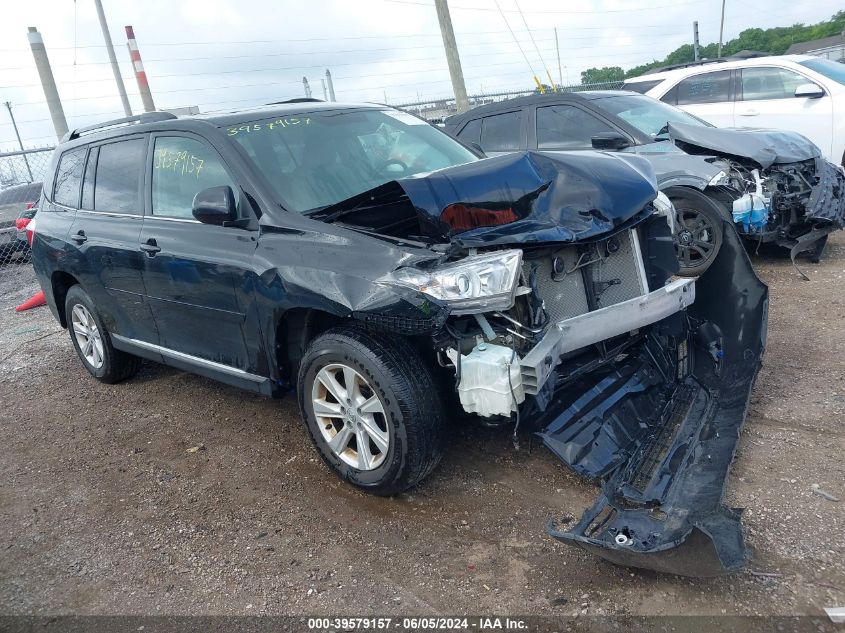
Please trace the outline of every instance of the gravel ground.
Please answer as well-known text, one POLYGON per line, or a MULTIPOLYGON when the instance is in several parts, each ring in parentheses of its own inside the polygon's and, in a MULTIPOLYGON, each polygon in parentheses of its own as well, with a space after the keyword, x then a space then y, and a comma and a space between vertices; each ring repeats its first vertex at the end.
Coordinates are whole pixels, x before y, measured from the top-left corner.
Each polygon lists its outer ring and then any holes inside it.
POLYGON ((597 493, 537 444, 515 451, 506 431, 454 427, 442 466, 416 490, 391 500, 367 496, 338 481, 315 455, 293 398, 276 402, 155 364, 145 364, 139 377, 113 387, 96 382, 81 368, 67 336, 45 308, 17 314, 11 309, 35 291, 34 277, 28 266, 0 267, 0 446, 0 614, 431 614, 800 615, 824 616, 822 608, 845 605, 845 504, 822 497, 818 489, 845 498, 845 292, 845 234, 838 234, 820 265, 803 264, 812 281, 802 281, 786 260, 755 258, 756 269, 771 288, 769 348, 728 488, 728 504, 746 508, 744 521, 753 559, 746 572, 718 579, 691 579, 617 567, 546 537, 545 526, 551 516, 580 515, 597 493))

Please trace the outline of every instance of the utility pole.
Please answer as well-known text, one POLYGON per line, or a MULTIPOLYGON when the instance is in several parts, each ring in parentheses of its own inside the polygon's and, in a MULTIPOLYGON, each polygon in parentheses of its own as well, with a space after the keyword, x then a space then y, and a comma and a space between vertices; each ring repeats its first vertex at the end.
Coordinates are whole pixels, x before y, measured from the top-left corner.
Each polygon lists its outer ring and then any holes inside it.
MULTIPOLYGON (((8 110, 9 114, 19 145, 21 151, 24 152, 24 148, 16 123, 12 110, 11 103, 7 101, 5 104, 8 110)), ((22 155, 28 171, 30 182, 33 182, 33 177, 29 162, 26 153, 23 153, 22 155)))
POLYGON ((123 106, 126 116, 133 116, 117 61, 102 4, 101 0, 94 0, 98 15, 100 24, 112 69, 123 106))
POLYGON ((725 12, 725 4, 726 0, 722 0, 721 20, 720 27, 720 31, 719 42, 718 47, 717 58, 722 58, 723 33, 725 12))
POLYGON ((332 77, 330 72, 327 68, 325 75, 326 82, 328 87, 328 94, 330 101, 335 102, 336 100, 333 84, 332 77))
POLYGON ((51 68, 42 37, 35 27, 28 27, 28 38, 52 120, 56 134, 59 140, 67 133, 68 128, 61 102, 57 90, 51 68))
POLYGON ((559 74, 559 82, 562 88, 563 84, 563 77, 561 63, 558 35, 557 29, 555 26, 554 30, 556 46, 557 58, 559 74))
POLYGON ((699 33, 698 25, 698 21, 694 21, 693 25, 694 35, 694 61, 700 61, 699 33))
POLYGON ((312 94, 310 86, 307 77, 303 76, 302 80, 304 88, 305 96, 307 98, 312 98, 312 94))
POLYGON ((434 0, 446 55, 458 113, 468 110, 469 106, 462 69, 448 7, 447 0, 434 0))
POLYGON ((130 56, 143 105, 146 112, 154 112, 155 108, 148 81, 141 58, 140 53, 132 26, 125 26, 125 31, 127 38, 127 45, 130 56))

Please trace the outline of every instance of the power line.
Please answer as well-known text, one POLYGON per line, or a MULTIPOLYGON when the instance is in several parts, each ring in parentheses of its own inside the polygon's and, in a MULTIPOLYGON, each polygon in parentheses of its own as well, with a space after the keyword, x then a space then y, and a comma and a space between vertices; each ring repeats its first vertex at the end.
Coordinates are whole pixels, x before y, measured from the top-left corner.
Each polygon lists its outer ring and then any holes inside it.
MULTIPOLYGON (((551 14, 586 15, 590 15, 610 13, 626 13, 638 11, 652 11, 660 9, 669 8, 706 2, 708 0, 688 0, 684 2, 678 2, 668 5, 662 5, 647 7, 640 7, 624 9, 607 9, 599 11, 545 10, 539 10, 529 11, 528 14, 546 15, 551 14)), ((412 0, 384 0, 382 1, 400 4, 424 6, 431 7, 431 3, 412 0)), ((450 8, 457 10, 478 11, 484 11, 489 12, 495 10, 488 7, 473 7, 461 6, 450 4, 450 8)), ((516 11, 508 10, 509 13, 516 13, 516 11)))
POLYGON ((496 6, 512 37, 530 70, 536 82, 537 78, 533 68, 519 41, 513 31, 506 17, 499 4, 498 0, 494 0, 496 6))
POLYGON ((514 0, 516 6, 536 52, 552 86, 554 86, 554 82, 551 78, 551 75, 539 49, 532 33, 528 25, 524 14, 517 0, 514 0))

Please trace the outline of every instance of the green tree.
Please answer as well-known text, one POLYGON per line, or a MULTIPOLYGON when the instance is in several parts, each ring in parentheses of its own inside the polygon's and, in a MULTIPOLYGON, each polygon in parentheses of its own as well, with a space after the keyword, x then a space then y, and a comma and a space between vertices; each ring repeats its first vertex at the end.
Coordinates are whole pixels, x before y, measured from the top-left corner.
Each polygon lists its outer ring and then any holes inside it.
POLYGON ((604 83, 622 81, 625 75, 624 71, 621 67, 615 66, 613 67, 591 68, 581 72, 581 84, 604 83))
MULTIPOLYGON (((836 13, 828 20, 812 25, 797 24, 787 27, 775 27, 767 29, 752 28, 742 31, 737 38, 724 43, 722 50, 722 56, 729 56, 744 50, 758 51, 775 55, 781 55, 793 44, 837 35, 845 31, 845 10, 836 13)), ((631 68, 624 73, 624 77, 632 77, 641 75, 655 68, 674 64, 685 63, 694 61, 694 53, 692 44, 685 44, 668 54, 665 58, 631 68)), ((717 58, 718 46, 715 42, 701 47, 700 54, 703 59, 717 58)), ((590 69, 582 73, 582 81, 586 84, 583 75, 599 69, 590 69)))

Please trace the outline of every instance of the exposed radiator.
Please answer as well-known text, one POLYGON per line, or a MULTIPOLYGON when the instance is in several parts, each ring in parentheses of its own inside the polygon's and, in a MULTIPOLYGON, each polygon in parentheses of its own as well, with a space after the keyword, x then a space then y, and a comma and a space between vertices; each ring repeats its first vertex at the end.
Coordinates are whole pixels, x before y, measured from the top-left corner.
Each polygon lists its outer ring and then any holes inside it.
POLYGON ((589 312, 590 306, 585 285, 585 276, 593 285, 598 309, 646 294, 648 290, 643 264, 635 229, 622 232, 610 239, 614 241, 609 252, 607 240, 597 243, 587 251, 580 254, 576 246, 565 247, 550 255, 534 259, 526 259, 523 264, 523 274, 527 282, 533 275, 538 293, 552 322, 556 322, 589 312), (579 259, 587 275, 579 267, 579 259))

